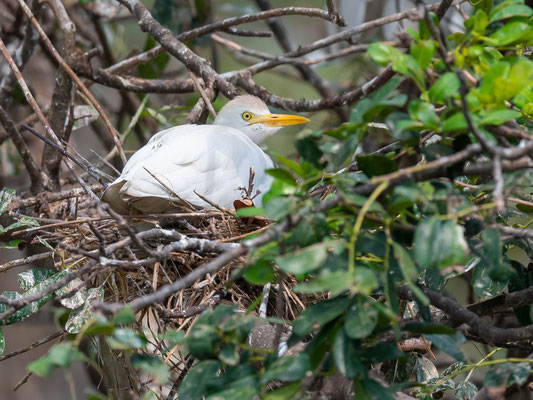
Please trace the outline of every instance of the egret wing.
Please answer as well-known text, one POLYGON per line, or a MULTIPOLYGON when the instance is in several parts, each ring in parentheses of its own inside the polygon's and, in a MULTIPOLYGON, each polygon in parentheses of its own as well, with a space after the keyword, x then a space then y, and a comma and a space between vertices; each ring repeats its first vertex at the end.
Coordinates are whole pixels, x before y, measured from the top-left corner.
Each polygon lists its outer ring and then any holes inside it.
MULTIPOLYGON (((255 187, 263 193, 270 187, 271 179, 264 170, 272 167, 272 162, 268 156, 242 132, 228 127, 212 125, 185 125, 158 133, 141 149, 131 157, 124 169, 123 174, 111 185, 120 186, 118 192, 122 201, 130 202, 143 211, 148 212, 162 211, 173 203, 182 200, 203 207, 209 207, 196 193, 200 194, 216 204, 230 208, 235 200, 241 198, 240 187, 247 187, 249 178, 249 170, 252 166, 256 172, 255 187)), ((259 204, 262 199, 256 199, 259 204)))

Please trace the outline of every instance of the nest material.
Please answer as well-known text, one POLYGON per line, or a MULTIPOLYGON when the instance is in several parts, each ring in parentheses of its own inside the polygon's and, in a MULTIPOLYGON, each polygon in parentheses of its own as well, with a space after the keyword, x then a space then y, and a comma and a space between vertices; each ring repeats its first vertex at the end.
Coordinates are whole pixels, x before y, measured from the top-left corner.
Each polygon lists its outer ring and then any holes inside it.
MULTIPOLYGON (((97 253, 107 246, 114 245, 116 249, 109 257, 115 259, 137 261, 149 258, 148 254, 131 242, 120 247, 120 242, 127 242, 132 233, 154 228, 161 228, 174 230, 191 238, 199 238, 228 243, 238 241, 254 233, 267 229, 270 221, 254 218, 235 218, 233 210, 213 209, 190 213, 170 214, 153 216, 145 215, 133 215, 124 217, 127 224, 102 210, 100 206, 77 189, 60 196, 56 193, 51 196, 43 195, 24 200, 16 199, 10 207, 10 214, 18 218, 25 216, 36 219, 41 227, 26 229, 27 239, 34 243, 46 242, 57 249, 63 260, 56 262, 57 269, 66 266, 78 269, 91 260, 85 256, 88 252, 97 253)), ((243 279, 232 279, 232 271, 246 264, 246 257, 239 257, 213 275, 207 276, 190 287, 168 297, 164 304, 155 304, 152 308, 166 328, 188 329, 200 312, 221 302, 236 304, 242 310, 246 309, 262 294, 262 287, 250 284, 243 279)), ((105 301, 125 303, 150 293, 165 285, 180 279, 197 267, 206 263, 218 255, 214 253, 199 254, 192 251, 171 252, 169 258, 139 267, 104 267, 97 265, 83 279, 87 288, 105 285, 105 301)), ((297 283, 293 277, 285 276, 281 283, 284 308, 280 316, 276 311, 276 295, 270 295, 267 309, 268 315, 293 320, 310 304, 318 300, 316 296, 298 295, 289 290, 297 283)), ((143 243, 153 252, 170 242, 164 239, 150 239, 143 243)))

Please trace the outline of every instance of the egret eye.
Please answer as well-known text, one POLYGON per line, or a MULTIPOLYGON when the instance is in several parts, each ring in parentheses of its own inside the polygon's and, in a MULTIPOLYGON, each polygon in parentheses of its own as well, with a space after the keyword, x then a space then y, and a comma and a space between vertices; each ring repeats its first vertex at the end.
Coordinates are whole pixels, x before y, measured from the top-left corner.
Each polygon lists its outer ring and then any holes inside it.
POLYGON ((246 121, 250 121, 252 117, 252 114, 249 112, 246 112, 242 113, 241 117, 246 121))

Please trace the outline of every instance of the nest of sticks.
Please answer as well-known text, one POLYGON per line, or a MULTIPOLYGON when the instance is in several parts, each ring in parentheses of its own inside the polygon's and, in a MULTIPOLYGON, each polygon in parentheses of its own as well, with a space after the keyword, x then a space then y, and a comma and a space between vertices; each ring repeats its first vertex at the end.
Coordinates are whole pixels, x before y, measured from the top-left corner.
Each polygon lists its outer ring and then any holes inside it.
MULTIPOLYGON (((123 216, 114 212, 104 203, 92 199, 81 189, 77 188, 61 192, 47 193, 26 199, 14 198, 4 215, 17 219, 27 217, 38 222, 40 226, 24 227, 9 233, 13 239, 23 239, 23 243, 50 245, 43 257, 53 257, 56 270, 68 268, 78 274, 78 288, 104 287, 104 302, 129 303, 181 279, 196 268, 205 264, 249 236, 267 229, 274 222, 257 218, 237 218, 234 210, 218 208, 186 213, 123 216)), ((263 286, 249 284, 239 273, 250 260, 245 255, 234 259, 215 273, 198 280, 193 284, 168 296, 165 301, 153 304, 137 314, 136 327, 146 332, 146 327, 156 325, 153 341, 168 329, 188 330, 202 311, 213 308, 220 303, 234 304, 244 311, 257 302, 264 290, 263 286)), ((275 293, 263 299, 268 315, 293 320, 309 305, 319 300, 318 296, 295 294, 291 289, 296 283, 295 278, 284 275, 273 288, 275 293)))

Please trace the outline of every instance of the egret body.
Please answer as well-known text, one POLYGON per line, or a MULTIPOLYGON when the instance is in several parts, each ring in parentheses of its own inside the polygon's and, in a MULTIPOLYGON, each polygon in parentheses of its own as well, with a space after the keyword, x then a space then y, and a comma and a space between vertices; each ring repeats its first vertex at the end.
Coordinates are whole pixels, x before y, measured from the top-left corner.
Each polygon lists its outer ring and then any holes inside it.
POLYGON ((187 203, 203 208, 208 208, 212 206, 200 198, 199 194, 213 203, 226 208, 232 208, 234 201, 242 198, 240 188, 248 187, 250 167, 255 170, 254 185, 254 192, 261 191, 253 201, 256 206, 262 206, 262 195, 269 190, 272 180, 264 171, 273 167, 272 159, 258 146, 267 138, 285 126, 306 123, 308 119, 300 116, 279 114, 272 114, 264 102, 255 96, 243 95, 228 102, 220 111, 212 125, 185 125, 173 127, 156 134, 128 160, 120 176, 110 184, 103 195, 103 200, 109 203, 116 212, 129 213, 133 207, 145 213, 169 212, 184 209, 187 203))

